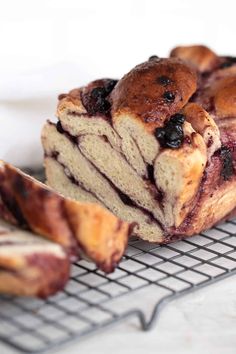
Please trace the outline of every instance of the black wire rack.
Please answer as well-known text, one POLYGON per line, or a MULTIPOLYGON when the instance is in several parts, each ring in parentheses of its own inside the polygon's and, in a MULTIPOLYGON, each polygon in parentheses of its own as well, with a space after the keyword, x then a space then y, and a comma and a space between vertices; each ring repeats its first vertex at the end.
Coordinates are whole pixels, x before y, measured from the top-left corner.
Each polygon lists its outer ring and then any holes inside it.
POLYGON ((161 309, 170 301, 216 282, 236 273, 236 220, 230 220, 212 229, 190 238, 161 247, 135 238, 130 240, 126 253, 120 265, 113 274, 107 275, 97 269, 94 264, 83 260, 73 265, 71 278, 65 290, 57 295, 45 300, 0 296, 0 340, 24 353, 42 353, 51 349, 56 348, 73 340, 77 340, 131 317, 137 318, 143 330, 148 330, 153 326, 161 309))

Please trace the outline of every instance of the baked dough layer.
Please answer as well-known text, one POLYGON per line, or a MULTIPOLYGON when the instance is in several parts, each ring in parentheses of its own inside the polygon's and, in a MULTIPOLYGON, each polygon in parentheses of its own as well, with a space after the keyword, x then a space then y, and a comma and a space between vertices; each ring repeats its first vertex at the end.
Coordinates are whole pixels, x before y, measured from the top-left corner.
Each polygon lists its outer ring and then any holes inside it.
POLYGON ((92 199, 87 203, 78 202, 69 198, 64 197, 50 188, 32 178, 13 166, 1 161, 0 164, 0 216, 6 220, 22 227, 30 230, 64 247, 65 249, 73 258, 81 255, 85 256, 95 262, 99 268, 106 272, 111 272, 115 267, 123 255, 127 242, 130 229, 130 225, 116 217, 105 209, 97 204, 91 203, 92 199))
POLYGON ((203 46, 179 47, 171 51, 171 58, 164 59, 154 58, 137 66, 117 82, 111 79, 96 80, 84 87, 75 89, 60 97, 57 110, 58 121, 57 125, 47 122, 43 129, 42 140, 45 152, 45 165, 48 184, 65 195, 71 195, 78 200, 96 200, 121 218, 129 222, 137 222, 132 232, 143 239, 159 243, 169 242, 177 237, 190 236, 212 226, 231 212, 236 206, 235 178, 236 114, 235 102, 236 92, 236 61, 227 57, 219 57, 211 50, 203 46), (60 172, 59 179, 54 178, 60 172))

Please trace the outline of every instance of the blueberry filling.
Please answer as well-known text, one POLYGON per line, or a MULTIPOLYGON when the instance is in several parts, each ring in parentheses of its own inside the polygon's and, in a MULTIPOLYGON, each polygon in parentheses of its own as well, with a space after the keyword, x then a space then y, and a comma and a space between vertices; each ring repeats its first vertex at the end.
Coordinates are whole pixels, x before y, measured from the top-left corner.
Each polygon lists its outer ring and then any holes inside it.
POLYGON ((175 98, 175 94, 169 91, 167 91, 163 94, 163 99, 164 97, 165 101, 169 102, 173 102, 175 98))
POLYGON ((170 84, 171 83, 171 79, 166 76, 161 76, 157 78, 157 83, 163 86, 166 86, 170 84))
POLYGON ((135 206, 134 202, 131 199, 128 195, 124 193, 119 190, 117 190, 117 192, 120 198, 125 205, 131 206, 135 206))
POLYGON ((153 165, 148 164, 147 166, 147 170, 148 178, 151 183, 155 184, 154 172, 154 168, 153 165))
POLYGON ((115 80, 109 79, 108 81, 107 79, 104 87, 106 91, 107 95, 108 93, 109 95, 114 88, 118 81, 119 80, 115 80))
POLYGON ((174 115, 173 115, 165 124, 164 126, 155 130, 155 135, 159 142, 161 146, 162 147, 173 148, 179 148, 183 142, 184 138, 184 135, 182 126, 184 122, 185 118, 183 114, 178 113, 174 115))
POLYGON ((106 99, 107 93, 104 87, 97 87, 92 90, 90 94, 86 95, 85 104, 86 109, 87 109, 89 114, 93 114, 100 113, 106 114, 109 110, 111 105, 110 106, 110 102, 106 99))
POLYGON ((234 171, 233 168, 232 155, 231 151, 228 147, 224 146, 220 149, 220 154, 222 161, 222 167, 221 174, 224 180, 228 180, 232 175, 234 171))
POLYGON ((58 121, 56 125, 56 128, 59 133, 63 134, 64 132, 63 128, 60 121, 58 121))
POLYGON ((108 99, 107 98, 108 96, 114 88, 117 82, 117 80, 104 80, 104 85, 93 88, 90 92, 88 92, 83 95, 82 96, 82 100, 85 107, 90 115, 97 114, 95 113, 100 113, 106 115, 108 115, 111 107, 111 105, 108 99))
POLYGON ((99 99, 104 97, 104 99, 107 95, 107 93, 104 87, 94 87, 96 88, 92 89, 91 93, 91 97, 95 99, 99 99))

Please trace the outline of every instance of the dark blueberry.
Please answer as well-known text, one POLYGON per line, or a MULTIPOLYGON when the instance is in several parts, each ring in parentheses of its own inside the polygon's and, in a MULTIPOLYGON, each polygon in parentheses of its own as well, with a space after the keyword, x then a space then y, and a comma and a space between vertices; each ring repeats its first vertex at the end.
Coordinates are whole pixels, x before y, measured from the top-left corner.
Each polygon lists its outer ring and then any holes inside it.
POLYGON ((230 67, 236 63, 236 57, 231 57, 229 56, 225 58, 225 62, 224 62, 220 65, 220 69, 222 69, 230 67))
POLYGON ((156 138, 161 140, 164 139, 165 139, 165 129, 163 128, 156 128, 155 133, 156 138))
POLYGON ((110 102, 105 98, 109 95, 105 87, 96 87, 91 90, 92 91, 85 93, 87 94, 82 95, 82 101, 85 107, 90 115, 94 115, 97 113, 108 114, 111 106, 110 102))
POLYGON ((103 87, 97 87, 93 89, 92 88, 91 95, 92 97, 96 99, 102 97, 106 97, 107 93, 106 94, 106 89, 103 87))
POLYGON ((164 139, 162 136, 162 143, 161 145, 165 147, 176 148, 178 148, 182 143, 183 136, 183 132, 182 127, 177 125, 175 128, 169 126, 167 130, 166 128, 164 139))
POLYGON ((153 56, 150 56, 148 60, 150 61, 159 59, 160 58, 156 55, 151 55, 153 56))
POLYGON ((163 86, 167 86, 168 85, 172 82, 170 78, 166 76, 161 76, 157 78, 157 83, 163 86))
POLYGON ((169 91, 167 91, 163 94, 163 99, 164 97, 165 101, 169 102, 173 102, 175 98, 175 94, 169 91))
POLYGON ((108 79, 104 87, 106 91, 107 95, 108 93, 109 95, 114 88, 118 81, 119 80, 114 80, 110 79, 109 81, 108 79))
POLYGON ((109 110, 111 106, 110 102, 105 99, 101 99, 103 100, 98 100, 95 105, 95 108, 96 112, 105 113, 109 110))
POLYGON ((175 148, 179 148, 183 142, 184 138, 184 135, 182 126, 184 122, 185 117, 181 114, 175 114, 166 122, 164 126, 155 130, 155 135, 159 142, 161 146, 162 147, 175 148))
POLYGON ((170 121, 178 124, 183 124, 185 119, 185 116, 183 114, 177 113, 173 115, 172 115, 170 119, 170 121))
POLYGON ((56 125, 56 128, 59 133, 63 134, 64 132, 63 128, 60 121, 58 121, 56 125))
POLYGON ((223 63, 219 66, 220 69, 224 69, 232 66, 234 64, 231 62, 227 61, 223 63))
POLYGON ((224 180, 228 180, 233 174, 234 172, 232 159, 232 155, 231 151, 227 146, 223 146, 220 150, 220 154, 222 161, 222 167, 221 174, 224 180))

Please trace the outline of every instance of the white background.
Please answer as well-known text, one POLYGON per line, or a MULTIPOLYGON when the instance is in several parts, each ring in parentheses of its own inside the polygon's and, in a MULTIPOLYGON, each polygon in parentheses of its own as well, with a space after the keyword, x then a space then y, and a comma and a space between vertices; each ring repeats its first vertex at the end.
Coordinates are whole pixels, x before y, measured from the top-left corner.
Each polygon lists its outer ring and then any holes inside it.
POLYGON ((152 54, 167 56, 171 48, 178 44, 205 43, 220 53, 236 54, 235 41, 235 0, 216 1, 200 0, 196 1, 188 0, 177 1, 173 0, 158 1, 152 0, 61 0, 0 0, 0 144, 0 157, 20 165, 39 165, 43 159, 40 144, 40 133, 41 127, 46 118, 53 117, 55 110, 57 94, 63 92, 99 77, 120 77, 135 65, 145 60, 152 54))

